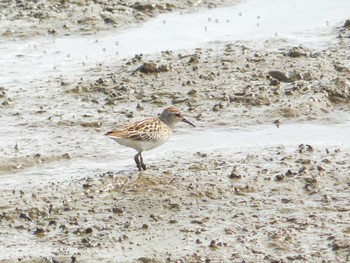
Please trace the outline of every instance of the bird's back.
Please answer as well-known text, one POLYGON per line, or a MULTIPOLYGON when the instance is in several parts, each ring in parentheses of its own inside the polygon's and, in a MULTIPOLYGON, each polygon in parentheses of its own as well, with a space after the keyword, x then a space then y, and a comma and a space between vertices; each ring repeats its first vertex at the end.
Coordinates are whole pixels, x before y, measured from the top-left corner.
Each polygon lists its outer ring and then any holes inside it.
POLYGON ((151 118, 139 121, 138 121, 118 129, 112 130, 105 135, 121 144, 135 149, 138 151, 144 151, 152 149, 162 144, 169 139, 172 133, 172 129, 162 121, 158 118, 151 118))

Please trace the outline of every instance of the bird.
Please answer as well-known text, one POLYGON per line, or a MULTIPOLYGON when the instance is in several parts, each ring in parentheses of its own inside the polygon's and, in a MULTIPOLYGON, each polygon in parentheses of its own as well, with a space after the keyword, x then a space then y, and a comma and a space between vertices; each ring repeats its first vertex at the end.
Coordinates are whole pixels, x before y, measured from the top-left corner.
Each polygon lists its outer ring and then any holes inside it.
POLYGON ((146 166, 143 161, 142 152, 156 148, 166 142, 171 137, 175 125, 179 122, 183 122, 195 127, 195 125, 184 117, 183 112, 178 108, 174 106, 169 106, 160 115, 159 117, 149 118, 131 123, 118 129, 115 129, 104 134, 111 139, 112 139, 121 145, 135 149, 137 153, 134 157, 135 162, 139 171, 146 170, 146 166))

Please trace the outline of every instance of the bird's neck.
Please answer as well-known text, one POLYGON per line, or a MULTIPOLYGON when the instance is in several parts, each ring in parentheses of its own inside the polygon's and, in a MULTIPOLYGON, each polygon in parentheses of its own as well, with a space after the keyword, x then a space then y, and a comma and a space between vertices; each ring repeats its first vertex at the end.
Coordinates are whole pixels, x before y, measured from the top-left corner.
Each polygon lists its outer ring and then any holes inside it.
POLYGON ((169 120, 169 119, 162 115, 160 115, 159 119, 169 127, 172 129, 174 128, 175 123, 170 121, 169 120))

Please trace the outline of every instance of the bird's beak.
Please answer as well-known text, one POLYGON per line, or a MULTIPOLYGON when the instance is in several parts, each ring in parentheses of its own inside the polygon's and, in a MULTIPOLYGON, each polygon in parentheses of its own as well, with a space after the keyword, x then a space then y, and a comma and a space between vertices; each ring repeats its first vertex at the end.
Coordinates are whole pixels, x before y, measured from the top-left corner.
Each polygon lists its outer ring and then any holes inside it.
POLYGON ((187 120, 188 119, 183 118, 181 121, 186 123, 194 127, 196 127, 194 124, 187 120))

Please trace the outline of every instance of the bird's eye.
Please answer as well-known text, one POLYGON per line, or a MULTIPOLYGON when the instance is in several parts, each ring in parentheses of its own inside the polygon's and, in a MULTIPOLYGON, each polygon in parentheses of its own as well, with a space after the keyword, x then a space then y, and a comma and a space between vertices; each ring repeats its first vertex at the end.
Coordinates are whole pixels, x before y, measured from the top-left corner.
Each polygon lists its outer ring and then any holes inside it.
POLYGON ((180 113, 176 113, 177 118, 178 117, 181 117, 181 114, 180 113))

